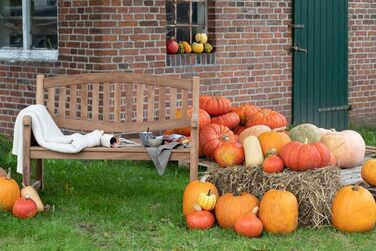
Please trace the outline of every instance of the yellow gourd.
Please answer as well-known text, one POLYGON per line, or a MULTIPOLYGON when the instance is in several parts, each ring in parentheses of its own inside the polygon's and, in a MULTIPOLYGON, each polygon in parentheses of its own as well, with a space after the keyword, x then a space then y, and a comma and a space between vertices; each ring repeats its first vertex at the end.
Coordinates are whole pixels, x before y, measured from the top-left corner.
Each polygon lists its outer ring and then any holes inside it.
POLYGON ((21 190, 21 197, 26 198, 27 196, 34 201, 37 206, 37 211, 39 212, 43 212, 44 210, 44 205, 39 196, 37 192, 34 188, 35 187, 29 186, 24 186, 21 190))
POLYGON ((193 50, 192 49, 188 42, 184 41, 181 43, 183 44, 185 53, 189 53, 193 50))
POLYGON ((193 42, 195 43, 192 43, 192 51, 195 53, 202 53, 204 49, 203 44, 197 43, 193 42))
POLYGON ((195 36, 196 43, 197 42, 203 44, 207 42, 208 40, 208 38, 206 34, 204 33, 197 33, 195 36))
POLYGON ((245 157, 245 163, 246 167, 254 167, 262 165, 264 159, 260 143, 257 137, 256 137, 252 135, 248 135, 244 140, 243 145, 245 157))
POLYGON ((209 188, 208 193, 206 193, 204 192, 200 194, 198 200, 198 204, 204 209, 209 211, 210 210, 214 209, 216 203, 216 199, 217 199, 215 194, 211 194, 211 190, 209 188))

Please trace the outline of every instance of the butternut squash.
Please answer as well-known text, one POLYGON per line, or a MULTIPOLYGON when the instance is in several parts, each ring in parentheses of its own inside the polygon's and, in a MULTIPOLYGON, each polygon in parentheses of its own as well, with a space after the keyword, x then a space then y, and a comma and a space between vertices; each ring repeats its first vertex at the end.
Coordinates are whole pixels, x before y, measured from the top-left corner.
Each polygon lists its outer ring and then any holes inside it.
POLYGON ((34 188, 35 187, 29 186, 24 186, 21 190, 21 196, 22 198, 26 198, 28 196, 34 201, 37 206, 37 211, 39 212, 43 212, 44 210, 44 205, 39 196, 37 192, 34 188))
POLYGON ((254 167, 262 165, 264 159, 261 146, 259 141, 257 137, 252 135, 248 135, 244 140, 243 145, 245 157, 245 163, 246 167, 254 167))

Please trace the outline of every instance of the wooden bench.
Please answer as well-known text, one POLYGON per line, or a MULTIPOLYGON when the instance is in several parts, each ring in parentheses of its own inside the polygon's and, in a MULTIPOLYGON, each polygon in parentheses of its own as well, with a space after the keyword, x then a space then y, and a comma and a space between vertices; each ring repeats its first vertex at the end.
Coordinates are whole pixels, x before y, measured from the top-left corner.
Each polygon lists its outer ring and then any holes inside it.
MULTIPOLYGON (((190 147, 182 149, 173 149, 170 160, 190 161, 190 180, 196 180, 198 175, 198 137, 199 97, 200 81, 198 77, 191 79, 182 79, 170 77, 138 74, 134 73, 108 72, 110 73, 95 73, 49 77, 38 75, 36 81, 36 103, 46 105, 49 112, 59 128, 78 131, 91 131, 97 129, 103 130, 107 133, 119 133, 124 134, 144 131, 148 128, 153 131, 184 127, 191 127, 190 147), (182 118, 176 118, 176 111, 180 107, 182 111, 182 118), (188 108, 192 106, 192 117, 188 117, 188 108)), ((25 115, 23 119, 24 147, 24 156, 23 179, 24 184, 28 185, 32 184, 32 162, 35 162, 35 185, 43 188, 43 159, 115 160, 150 160, 144 147, 133 147, 111 148, 101 147, 85 148, 80 153, 71 154, 55 152, 36 145, 32 143, 31 117, 25 115)))

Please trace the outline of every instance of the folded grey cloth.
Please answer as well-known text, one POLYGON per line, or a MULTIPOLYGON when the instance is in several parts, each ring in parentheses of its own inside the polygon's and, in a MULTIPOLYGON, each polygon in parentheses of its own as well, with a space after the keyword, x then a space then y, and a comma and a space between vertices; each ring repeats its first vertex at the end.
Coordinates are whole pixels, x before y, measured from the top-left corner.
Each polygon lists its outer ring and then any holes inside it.
POLYGON ((170 142, 170 143, 162 145, 158 147, 147 147, 146 149, 149 156, 153 162, 156 168, 159 175, 163 175, 171 155, 171 150, 175 148, 180 148, 185 147, 179 142, 170 142))

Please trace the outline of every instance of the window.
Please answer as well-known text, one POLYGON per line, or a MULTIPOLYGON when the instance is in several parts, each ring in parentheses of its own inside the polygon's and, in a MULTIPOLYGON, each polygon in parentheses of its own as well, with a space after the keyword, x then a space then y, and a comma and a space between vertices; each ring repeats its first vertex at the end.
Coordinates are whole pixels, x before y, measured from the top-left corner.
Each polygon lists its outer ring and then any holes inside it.
POLYGON ((0 0, 0 58, 19 59, 42 59, 52 60, 57 59, 57 0, 0 0))
POLYGON ((207 0, 171 0, 166 2, 166 8, 167 30, 167 38, 175 37, 177 41, 186 41, 190 43, 194 42, 194 37, 196 33, 207 33, 207 0))

